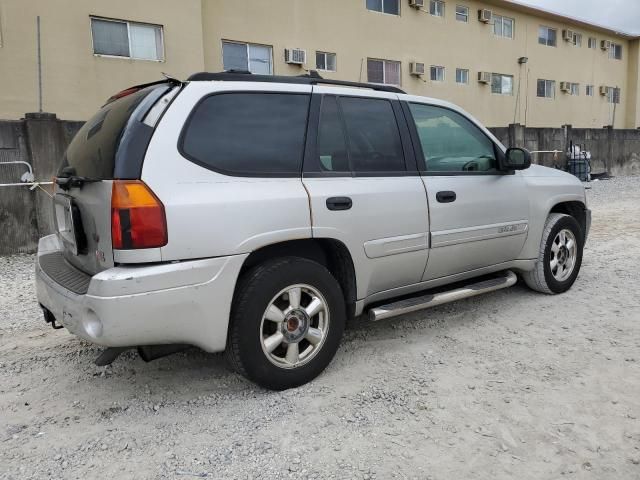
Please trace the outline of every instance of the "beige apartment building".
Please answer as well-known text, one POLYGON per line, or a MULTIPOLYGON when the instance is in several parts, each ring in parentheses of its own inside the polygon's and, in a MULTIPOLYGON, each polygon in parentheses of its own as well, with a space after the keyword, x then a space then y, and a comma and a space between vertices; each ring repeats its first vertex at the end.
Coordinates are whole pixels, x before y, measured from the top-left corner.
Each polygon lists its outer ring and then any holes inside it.
POLYGON ((85 120, 114 93, 129 86, 156 80, 164 73, 182 79, 197 71, 249 70, 253 73, 296 76, 315 69, 326 78, 394 84, 412 94, 436 97, 459 104, 489 126, 505 126, 513 122, 533 127, 557 127, 568 124, 578 127, 640 128, 640 37, 504 0, 179 0, 0 0, 0 119, 15 119, 40 108, 69 120, 85 120), (37 16, 40 20, 40 50, 38 46, 37 16))

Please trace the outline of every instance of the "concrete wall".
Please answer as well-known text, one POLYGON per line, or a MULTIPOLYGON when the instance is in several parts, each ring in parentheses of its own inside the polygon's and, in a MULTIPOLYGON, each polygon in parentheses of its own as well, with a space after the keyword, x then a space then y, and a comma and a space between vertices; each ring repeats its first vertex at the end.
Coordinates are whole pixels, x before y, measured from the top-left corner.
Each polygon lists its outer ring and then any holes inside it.
MULTIPOLYGON (((51 181, 61 163, 63 154, 70 140, 83 123, 61 121, 51 114, 27 114, 25 120, 15 121, 0 121, 0 162, 17 161, 26 161, 32 166, 35 179, 41 181, 51 181)), ((38 238, 54 231, 52 204, 46 191, 51 192, 51 186, 45 186, 41 189, 30 190, 28 186, 0 187, 0 255, 31 252, 36 251, 38 238)), ((27 170, 24 165, 0 165, 0 183, 16 183, 27 170)))
MULTIPOLYGON (((567 126, 560 128, 529 128, 519 125, 511 125, 506 128, 491 128, 492 133, 506 146, 524 147, 531 151, 549 151, 554 150, 567 151, 572 142, 583 150, 590 151, 592 155, 592 172, 597 173, 607 172, 614 176, 623 175, 640 175, 640 129, 632 130, 604 128, 600 129, 584 129, 567 126)), ((535 163, 551 167, 562 167, 567 162, 563 153, 557 155, 551 154, 534 154, 533 159, 535 163)))

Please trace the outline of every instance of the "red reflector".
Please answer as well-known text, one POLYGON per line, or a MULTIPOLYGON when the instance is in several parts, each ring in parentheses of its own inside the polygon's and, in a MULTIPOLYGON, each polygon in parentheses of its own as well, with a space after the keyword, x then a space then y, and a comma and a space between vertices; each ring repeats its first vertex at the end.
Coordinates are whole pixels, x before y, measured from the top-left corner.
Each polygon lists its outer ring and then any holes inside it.
POLYGON ((119 92, 110 97, 107 101, 107 105, 108 104, 114 101, 132 94, 135 93, 141 89, 138 87, 132 87, 127 89, 126 89, 119 92))
POLYGON ((143 181, 123 181, 115 180, 113 184, 111 206, 112 245, 114 249, 128 249, 157 248, 166 245, 168 240, 165 212, 162 203, 143 181))

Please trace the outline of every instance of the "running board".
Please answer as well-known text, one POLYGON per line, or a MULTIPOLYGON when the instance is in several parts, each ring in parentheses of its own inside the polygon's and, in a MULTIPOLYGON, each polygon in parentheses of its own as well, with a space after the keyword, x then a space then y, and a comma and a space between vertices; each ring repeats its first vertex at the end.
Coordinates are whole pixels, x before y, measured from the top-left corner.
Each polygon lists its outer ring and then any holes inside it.
POLYGON ((455 301, 506 288, 513 286, 517 281, 517 275, 511 271, 504 271, 499 277, 481 281, 456 289, 439 293, 422 295, 422 296, 411 298, 380 306, 369 310, 369 319, 372 321, 378 321, 414 312, 455 301))

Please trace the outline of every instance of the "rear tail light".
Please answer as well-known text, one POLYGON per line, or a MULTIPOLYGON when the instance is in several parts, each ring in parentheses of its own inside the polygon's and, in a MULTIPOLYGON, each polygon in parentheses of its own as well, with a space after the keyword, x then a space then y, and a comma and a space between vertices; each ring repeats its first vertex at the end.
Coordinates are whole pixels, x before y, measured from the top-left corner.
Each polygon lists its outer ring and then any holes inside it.
POLYGON ((137 180, 128 181, 114 180, 113 184, 111 204, 111 222, 112 244, 114 249, 132 249, 157 248, 166 245, 168 240, 165 211, 161 202, 144 182, 137 180))

